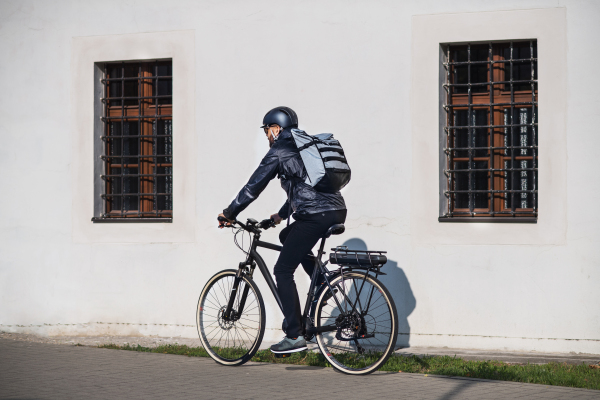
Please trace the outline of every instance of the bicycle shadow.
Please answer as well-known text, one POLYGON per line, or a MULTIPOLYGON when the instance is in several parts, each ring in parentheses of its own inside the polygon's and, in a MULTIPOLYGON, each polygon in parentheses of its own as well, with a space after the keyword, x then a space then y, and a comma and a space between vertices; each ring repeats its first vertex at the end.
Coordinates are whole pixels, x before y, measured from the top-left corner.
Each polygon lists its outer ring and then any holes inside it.
MULTIPOLYGON (((302 365, 292 365, 285 368, 288 371, 320 371, 318 370, 331 371, 337 373, 342 373, 334 368, 314 366, 302 365)), ((400 372, 394 371, 376 371, 368 375, 371 377, 378 376, 382 376, 396 374, 400 372)))
MULTIPOLYGON (((410 326, 408 322, 408 316, 412 313, 416 306, 416 300, 414 296, 409 282, 402 268, 399 267, 397 262, 389 259, 382 269, 385 274, 379 277, 381 281, 387 288, 390 292, 396 306, 398 317, 398 336, 396 349, 410 347, 410 326)), ((342 243, 350 250, 368 250, 366 243, 361 238, 352 238, 342 243)))

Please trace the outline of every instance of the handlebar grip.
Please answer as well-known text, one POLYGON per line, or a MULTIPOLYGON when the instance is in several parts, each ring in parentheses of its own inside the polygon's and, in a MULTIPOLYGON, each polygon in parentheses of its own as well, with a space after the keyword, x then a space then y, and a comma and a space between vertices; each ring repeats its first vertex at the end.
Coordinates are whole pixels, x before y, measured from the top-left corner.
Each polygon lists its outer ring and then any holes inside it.
POLYGON ((259 223, 259 227, 264 230, 266 230, 272 227, 275 227, 275 223, 272 217, 268 219, 265 219, 259 223))
POLYGON ((226 218, 219 216, 217 218, 219 222, 219 228, 229 227, 233 227, 238 221, 234 219, 233 220, 229 220, 226 218))

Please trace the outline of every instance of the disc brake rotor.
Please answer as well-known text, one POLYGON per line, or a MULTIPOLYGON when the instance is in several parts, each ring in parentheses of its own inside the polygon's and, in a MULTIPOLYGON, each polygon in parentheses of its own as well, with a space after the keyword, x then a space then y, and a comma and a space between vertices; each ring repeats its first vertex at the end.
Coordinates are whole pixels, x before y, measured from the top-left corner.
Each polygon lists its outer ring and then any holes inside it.
MULTIPOLYGON (((222 329, 226 330, 230 330, 234 325, 234 321, 231 319, 225 319, 223 316, 227 307, 225 306, 224 306, 219 310, 218 315, 218 323, 221 328, 222 329)), ((232 309, 231 315, 235 315, 235 313, 232 309)))

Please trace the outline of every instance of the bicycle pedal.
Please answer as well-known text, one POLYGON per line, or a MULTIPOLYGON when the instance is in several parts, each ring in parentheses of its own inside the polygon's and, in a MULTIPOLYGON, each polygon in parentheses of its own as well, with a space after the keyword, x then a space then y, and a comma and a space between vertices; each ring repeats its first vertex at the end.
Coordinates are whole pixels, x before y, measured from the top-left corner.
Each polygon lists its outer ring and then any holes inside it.
POLYGON ((284 354, 278 353, 273 353, 275 356, 275 358, 289 358, 292 353, 282 353, 284 354))

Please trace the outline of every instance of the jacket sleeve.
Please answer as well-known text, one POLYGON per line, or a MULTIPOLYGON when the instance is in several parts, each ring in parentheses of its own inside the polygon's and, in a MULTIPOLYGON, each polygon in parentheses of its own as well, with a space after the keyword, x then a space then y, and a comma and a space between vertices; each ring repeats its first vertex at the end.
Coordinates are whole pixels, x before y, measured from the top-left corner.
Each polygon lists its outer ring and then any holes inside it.
POLYGON ((223 210, 224 216, 229 219, 234 219, 252 202, 258 197, 272 179, 277 175, 279 164, 279 159, 273 146, 263 159, 258 167, 252 175, 247 183, 241 190, 236 197, 227 208, 223 210))
POLYGON ((290 210, 289 198, 280 209, 278 213, 279 216, 283 219, 287 219, 289 215, 288 214, 290 210))

